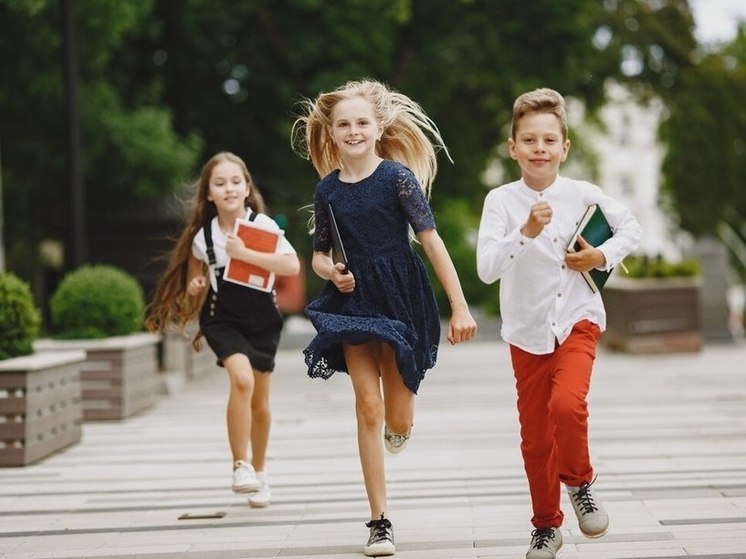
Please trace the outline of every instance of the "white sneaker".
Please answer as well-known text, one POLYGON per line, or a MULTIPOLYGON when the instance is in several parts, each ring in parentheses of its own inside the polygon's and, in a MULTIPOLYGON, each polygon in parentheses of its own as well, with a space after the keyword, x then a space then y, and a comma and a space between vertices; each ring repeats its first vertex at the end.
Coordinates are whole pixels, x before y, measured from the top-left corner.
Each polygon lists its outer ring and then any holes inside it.
POLYGON ((391 431, 388 426, 385 426, 384 431, 384 441, 386 450, 393 454, 396 454, 404 450, 410 438, 411 430, 404 434, 398 434, 391 431))
POLYGON ((591 491, 591 486, 595 479, 588 484, 583 484, 578 487, 567 486, 566 488, 579 523, 579 527, 584 536, 588 538, 599 538, 607 533, 609 526, 609 517, 603 506, 600 502, 596 494, 591 491))
POLYGON ((255 472, 253 467, 248 463, 242 460, 237 460, 234 467, 233 474, 232 488, 233 492, 241 494, 246 493, 250 493, 256 491, 260 488, 260 483, 255 472))
POLYGON ((271 492, 269 487, 266 473, 262 471, 257 471, 256 476, 260 483, 260 489, 249 496, 249 503, 251 507, 260 508, 267 507, 271 501, 271 492))

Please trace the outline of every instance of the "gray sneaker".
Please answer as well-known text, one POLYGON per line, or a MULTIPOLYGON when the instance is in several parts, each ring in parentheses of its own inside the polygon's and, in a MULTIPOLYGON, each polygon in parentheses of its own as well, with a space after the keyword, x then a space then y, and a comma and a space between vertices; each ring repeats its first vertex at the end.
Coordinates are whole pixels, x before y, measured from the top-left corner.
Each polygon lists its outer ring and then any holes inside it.
POLYGON ((567 491, 578 521, 580 529, 584 536, 588 538, 599 538, 607 533, 609 526, 609 517, 603 506, 600 502, 596 494, 591 491, 591 485, 595 482, 595 478, 592 482, 578 487, 567 486, 567 491))
POLYGON ((393 555, 395 552, 393 529, 391 522, 381 514, 381 518, 377 520, 372 520, 365 525, 370 529, 370 534, 368 542, 364 549, 364 554, 369 557, 373 557, 393 555))
POLYGON ((548 527, 546 528, 538 528, 531 532, 532 537, 530 546, 525 559, 556 559, 557 555, 563 544, 563 539, 562 534, 559 528, 548 527))

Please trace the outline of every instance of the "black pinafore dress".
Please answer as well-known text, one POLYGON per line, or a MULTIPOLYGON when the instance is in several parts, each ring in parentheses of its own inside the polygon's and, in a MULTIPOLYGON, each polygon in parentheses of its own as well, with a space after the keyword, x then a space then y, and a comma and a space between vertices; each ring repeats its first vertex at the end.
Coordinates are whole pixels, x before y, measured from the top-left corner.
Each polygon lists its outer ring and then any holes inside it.
MULTIPOLYGON (((204 228, 206 251, 217 282, 217 292, 212 288, 212 283, 200 313, 199 324, 206 341, 217 357, 217 364, 223 367, 223 359, 238 352, 247 356, 253 369, 265 372, 273 371, 283 323, 283 318, 277 306, 274 292, 266 292, 223 280, 224 267, 215 267, 215 256, 210 222, 204 228)), ((248 218, 252 222, 257 215, 251 211, 248 218)))

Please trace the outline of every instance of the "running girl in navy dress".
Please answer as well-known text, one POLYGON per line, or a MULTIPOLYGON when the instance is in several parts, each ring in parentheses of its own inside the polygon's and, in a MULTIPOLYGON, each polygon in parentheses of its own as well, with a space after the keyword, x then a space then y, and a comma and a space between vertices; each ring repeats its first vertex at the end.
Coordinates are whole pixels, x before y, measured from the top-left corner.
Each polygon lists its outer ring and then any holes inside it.
POLYGON ((321 178, 314 196, 313 270, 328 282, 320 296, 305 309, 318 334, 304 351, 309 376, 327 378, 337 371, 349 373, 355 395, 359 453, 371 512, 370 537, 364 551, 367 556, 389 555, 395 552, 391 522, 386 518, 387 506, 382 437, 389 452, 400 452, 409 439, 414 413, 414 397, 426 371, 435 365, 440 337, 440 323, 436 302, 423 262, 411 247, 410 229, 415 233, 447 294, 451 309, 447 338, 453 344, 471 339, 477 328, 467 306, 454 265, 437 231, 427 198, 437 170, 436 148, 446 149, 436 127, 415 102, 375 81, 352 82, 305 102, 303 115, 295 122, 292 142, 308 155, 321 178), (332 261, 328 205, 332 205, 348 260, 347 273, 343 264, 332 261))
POLYGON ((232 490, 239 494, 249 493, 249 504, 258 507, 267 506, 272 498, 264 468, 271 421, 269 402, 270 380, 283 322, 273 294, 222 280, 222 272, 228 257, 240 259, 280 275, 297 275, 301 266, 294 248, 283 236, 277 253, 271 254, 250 250, 233 234, 235 219, 249 219, 268 228, 279 230, 279 226, 267 215, 263 199, 242 159, 232 153, 222 152, 212 157, 203 167, 197 184, 193 211, 171 254, 168 266, 158 284, 148 311, 147 326, 150 331, 161 331, 173 325, 183 327, 199 313, 200 331, 194 339, 195 348, 199 348, 199 338, 203 335, 216 356, 218 364, 226 369, 231 384, 227 406, 227 427, 233 466, 232 490), (250 463, 246 455, 249 442, 252 450, 250 463))

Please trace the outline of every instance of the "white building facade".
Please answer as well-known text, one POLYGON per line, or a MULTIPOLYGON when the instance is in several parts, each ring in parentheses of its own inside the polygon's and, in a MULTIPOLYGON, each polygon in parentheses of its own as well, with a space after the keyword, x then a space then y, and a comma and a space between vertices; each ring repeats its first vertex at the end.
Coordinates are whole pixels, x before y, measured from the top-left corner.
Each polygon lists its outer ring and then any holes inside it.
POLYGON ((597 182, 608 194, 622 202, 630 208, 643 227, 643 235, 638 252, 653 256, 661 254, 668 259, 676 260, 681 257, 682 243, 687 242, 687 237, 679 233, 675 225, 665 214, 661 207, 660 200, 661 165, 665 154, 665 147, 658 141, 658 128, 666 107, 657 99, 645 106, 636 101, 628 90, 621 85, 612 83, 607 88, 608 101, 599 114, 605 130, 596 128, 583 130, 593 140, 588 144, 593 147, 598 159, 598 175, 597 182))

